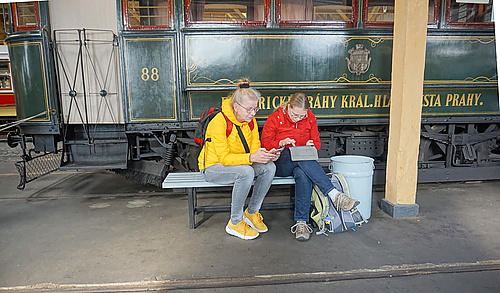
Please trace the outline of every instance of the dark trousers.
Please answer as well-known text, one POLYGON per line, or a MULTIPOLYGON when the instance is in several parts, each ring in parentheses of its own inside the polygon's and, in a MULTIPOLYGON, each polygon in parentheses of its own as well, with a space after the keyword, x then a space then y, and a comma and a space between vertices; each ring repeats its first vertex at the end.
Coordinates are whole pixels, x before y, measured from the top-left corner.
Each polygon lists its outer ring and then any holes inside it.
POLYGON ((293 176, 295 180, 295 202, 294 221, 309 221, 310 204, 311 200, 313 183, 317 185, 324 195, 326 195, 335 188, 319 163, 314 160, 292 162, 289 149, 285 149, 281 154, 279 159, 275 161, 276 169, 276 176, 284 177, 287 176, 293 176))

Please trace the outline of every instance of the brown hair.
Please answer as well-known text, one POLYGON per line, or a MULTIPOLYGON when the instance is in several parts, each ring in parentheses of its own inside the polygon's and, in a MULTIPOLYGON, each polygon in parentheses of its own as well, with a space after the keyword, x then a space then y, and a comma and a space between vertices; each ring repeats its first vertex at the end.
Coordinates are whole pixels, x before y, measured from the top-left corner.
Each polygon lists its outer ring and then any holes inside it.
POLYGON ((256 100, 260 101, 261 94, 256 90, 249 87, 251 81, 247 78, 241 78, 243 79, 239 79, 237 85, 238 85, 238 89, 234 91, 230 94, 231 102, 232 104, 237 103, 241 104, 242 103, 247 99, 252 100, 256 100))
POLYGON ((293 108, 297 107, 305 109, 309 109, 309 102, 308 97, 303 93, 299 92, 290 96, 290 99, 287 101, 282 103, 279 107, 284 108, 289 105, 292 109, 293 108))

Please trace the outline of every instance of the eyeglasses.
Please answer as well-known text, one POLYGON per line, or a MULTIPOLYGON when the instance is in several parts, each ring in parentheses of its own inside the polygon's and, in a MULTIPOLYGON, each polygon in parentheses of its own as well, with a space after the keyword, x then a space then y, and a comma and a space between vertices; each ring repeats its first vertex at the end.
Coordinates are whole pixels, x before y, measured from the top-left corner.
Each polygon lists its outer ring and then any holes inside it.
POLYGON ((303 115, 301 115, 293 113, 291 108, 289 106, 288 111, 289 109, 289 115, 293 118, 301 120, 307 117, 307 113, 303 115))
POLYGON ((251 108, 247 108, 240 104, 241 103, 236 102, 237 104, 247 111, 248 114, 256 114, 260 109, 259 107, 251 108))

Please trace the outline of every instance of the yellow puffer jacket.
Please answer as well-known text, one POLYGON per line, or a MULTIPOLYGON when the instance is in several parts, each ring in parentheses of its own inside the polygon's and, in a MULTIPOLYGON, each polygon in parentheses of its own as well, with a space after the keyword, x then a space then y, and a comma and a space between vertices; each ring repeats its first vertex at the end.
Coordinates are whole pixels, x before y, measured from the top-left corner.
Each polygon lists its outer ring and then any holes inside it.
POLYGON ((226 137, 227 122, 222 113, 217 114, 210 122, 207 127, 206 134, 206 142, 199 155, 198 160, 199 169, 202 170, 216 164, 220 163, 226 166, 237 165, 251 165, 250 158, 250 154, 256 152, 260 147, 260 142, 257 121, 253 118, 254 127, 252 131, 246 121, 241 123, 237 121, 233 111, 230 99, 225 99, 222 104, 222 111, 234 125, 231 130, 229 137, 226 137), (250 149, 250 153, 246 153, 235 125, 240 126, 250 149))

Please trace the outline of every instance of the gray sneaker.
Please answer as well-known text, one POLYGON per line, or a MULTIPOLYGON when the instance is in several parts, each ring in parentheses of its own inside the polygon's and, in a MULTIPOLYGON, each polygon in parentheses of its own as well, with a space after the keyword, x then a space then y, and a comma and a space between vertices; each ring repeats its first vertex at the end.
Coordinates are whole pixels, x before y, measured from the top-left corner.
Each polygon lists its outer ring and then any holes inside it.
POLYGON ((353 199, 341 192, 339 192, 335 197, 333 200, 333 203, 336 208, 340 208, 343 210, 348 211, 360 204, 361 203, 357 200, 353 199))
POLYGON ((310 235, 313 231, 311 227, 304 221, 297 221, 296 224, 291 227, 291 233, 295 233, 295 238, 299 241, 308 241, 310 237, 310 235))

